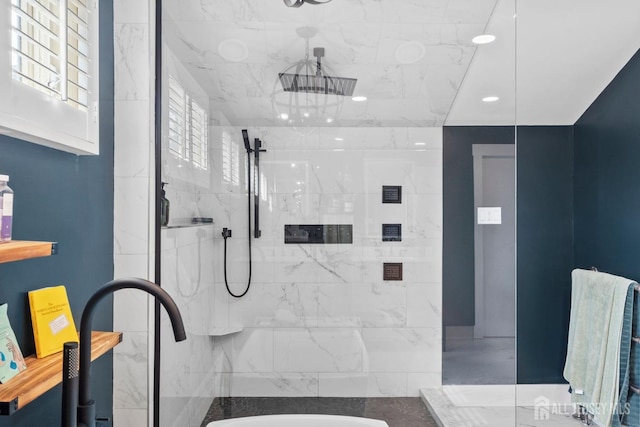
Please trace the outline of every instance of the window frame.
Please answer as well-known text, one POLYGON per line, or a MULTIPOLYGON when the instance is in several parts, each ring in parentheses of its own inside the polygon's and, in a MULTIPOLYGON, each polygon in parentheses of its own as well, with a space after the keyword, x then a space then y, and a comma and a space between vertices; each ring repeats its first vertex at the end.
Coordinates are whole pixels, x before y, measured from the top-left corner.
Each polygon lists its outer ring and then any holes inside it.
POLYGON ((0 52, 5 53, 0 56, 0 91, 3 95, 0 99, 0 134, 6 135, 52 148, 80 155, 95 155, 99 154, 99 29, 98 0, 88 0, 89 18, 89 64, 88 101, 87 110, 83 111, 37 89, 31 87, 13 78, 12 63, 12 0, 0 1, 0 52))

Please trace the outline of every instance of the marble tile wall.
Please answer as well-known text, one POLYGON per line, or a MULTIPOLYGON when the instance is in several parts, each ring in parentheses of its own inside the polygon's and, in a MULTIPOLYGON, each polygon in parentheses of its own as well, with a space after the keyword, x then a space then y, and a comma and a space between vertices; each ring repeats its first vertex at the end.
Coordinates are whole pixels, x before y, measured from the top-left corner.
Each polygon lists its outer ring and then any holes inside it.
MULTIPOLYGON (((228 296, 224 287, 222 258, 223 242, 218 232, 214 234, 214 326, 219 329, 242 324, 243 332, 213 339, 224 393, 239 396, 417 396, 421 387, 440 385, 441 359, 442 136, 440 128, 314 128, 299 130, 288 128, 249 128, 250 137, 262 139, 268 151, 261 156, 262 198, 260 205, 262 238, 253 240, 252 284, 249 293, 239 300, 228 296), (284 224, 353 224, 353 244, 316 245, 283 243, 284 224), (402 204, 381 204, 381 185, 402 185, 402 204), (382 223, 402 223, 403 242, 381 242, 382 223), (404 281, 383 281, 382 262, 403 262, 404 281)), ((200 208, 213 214, 217 231, 226 226, 234 231, 228 242, 228 275, 231 288, 238 294, 246 286, 248 256, 246 230, 246 155, 242 146, 240 127, 216 126, 211 128, 213 169, 221 168, 230 146, 238 149, 239 182, 224 176, 212 179, 210 197, 203 195, 200 208)))
MULTIPOLYGON (((147 279, 153 279, 153 217, 152 212, 153 138, 152 66, 153 62, 150 18, 154 12, 147 1, 114 0, 114 57, 115 91, 114 96, 115 120, 114 249, 114 277, 137 277, 147 279)), ((148 426, 150 363, 153 358, 150 354, 151 345, 149 300, 145 293, 135 290, 122 290, 114 294, 113 314, 115 330, 123 332, 123 342, 114 349, 114 370, 113 423, 119 427, 148 426)))
MULTIPOLYGON (((175 155, 168 147, 168 103, 163 106, 162 181, 169 183, 165 186, 166 196, 170 203, 169 225, 161 230, 161 268, 162 286, 175 300, 182 314, 187 334, 187 340, 179 343, 174 343, 172 329, 168 316, 163 314, 161 322, 160 393, 160 427, 199 427, 214 397, 221 395, 219 383, 222 377, 215 374, 215 354, 211 334, 214 324, 214 264, 215 252, 214 235, 220 235, 213 224, 192 225, 193 217, 213 217, 205 210, 201 200, 210 193, 213 169, 195 166, 188 158, 175 155)), ((173 52, 164 44, 163 49, 163 99, 169 99, 167 83, 171 77, 185 90, 189 97, 208 110, 208 97, 197 83, 175 59, 173 52)))
POLYGON ((214 227, 210 225, 203 226, 163 229, 161 234, 162 244, 162 255, 161 259, 163 284, 163 288, 172 295, 182 313, 187 335, 187 341, 175 343, 168 316, 162 316, 161 323, 162 351, 161 356, 160 413, 160 425, 178 427, 198 427, 204 418, 214 396, 219 395, 216 386, 217 378, 213 369, 215 355, 210 331, 213 324, 213 267, 210 260, 214 257, 214 247, 213 243, 214 227))

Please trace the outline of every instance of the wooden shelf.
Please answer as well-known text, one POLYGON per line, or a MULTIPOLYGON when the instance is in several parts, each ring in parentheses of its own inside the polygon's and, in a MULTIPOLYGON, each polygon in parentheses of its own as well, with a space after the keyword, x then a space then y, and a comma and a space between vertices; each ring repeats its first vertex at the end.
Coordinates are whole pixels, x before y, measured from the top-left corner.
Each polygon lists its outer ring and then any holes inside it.
MULTIPOLYGON (((0 385, 0 415, 10 415, 62 382, 62 357, 64 353, 60 352, 38 360, 34 355, 25 358, 27 369, 5 383, 0 385)), ((91 361, 97 359, 122 341, 122 332, 101 332, 93 331, 92 336, 91 361)))
POLYGON ((57 242, 20 241, 11 241, 9 242, 0 243, 0 263, 4 263, 16 261, 33 258, 43 257, 53 255, 57 253, 57 242))

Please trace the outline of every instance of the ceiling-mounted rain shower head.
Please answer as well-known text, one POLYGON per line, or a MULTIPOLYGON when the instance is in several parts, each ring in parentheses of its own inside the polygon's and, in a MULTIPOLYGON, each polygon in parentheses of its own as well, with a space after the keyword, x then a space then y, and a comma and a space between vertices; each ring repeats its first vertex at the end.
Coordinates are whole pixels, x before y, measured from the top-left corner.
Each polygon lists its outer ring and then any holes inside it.
POLYGON ((248 153, 252 152, 252 150, 250 146, 250 142, 248 134, 248 131, 245 129, 243 129, 242 132, 244 143, 245 148, 247 152, 248 153))
POLYGON ((323 75, 323 71, 321 59, 324 55, 324 48, 314 48, 313 52, 317 60, 316 75, 303 74, 299 74, 305 67, 297 66, 294 73, 279 73, 279 79, 285 92, 298 92, 322 94, 328 95, 331 94, 345 96, 352 96, 358 79, 329 76, 323 75))

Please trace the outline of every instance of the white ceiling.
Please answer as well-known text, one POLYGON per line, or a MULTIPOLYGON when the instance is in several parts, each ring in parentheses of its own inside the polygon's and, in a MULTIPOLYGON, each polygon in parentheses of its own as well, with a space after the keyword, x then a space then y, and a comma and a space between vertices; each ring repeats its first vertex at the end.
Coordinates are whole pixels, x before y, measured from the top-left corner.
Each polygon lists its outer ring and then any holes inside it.
POLYGON ((338 118, 327 126, 424 126, 486 124, 514 124, 516 119, 519 124, 573 124, 640 46, 640 2, 634 0, 575 0, 517 0, 508 0, 335 0, 325 5, 304 5, 300 8, 287 8, 281 0, 165 0, 164 35, 173 53, 207 93, 212 110, 220 111, 233 126, 287 126, 273 106, 273 94, 283 99, 277 74, 305 56, 305 40, 295 32, 300 27, 315 27, 318 34, 310 39, 309 47, 325 47, 326 56, 323 61, 337 76, 358 78, 355 94, 368 96, 367 102, 357 103, 345 98, 338 118), (247 47, 247 58, 236 62, 225 60, 218 52, 218 45, 225 40, 240 41, 247 47), (401 64, 395 54, 398 47, 408 42, 424 48, 425 56, 413 64, 401 64), (478 47, 471 42, 472 37, 485 32, 496 34, 496 42, 478 47), (489 95, 500 96, 498 103, 484 103, 479 99, 489 95))

